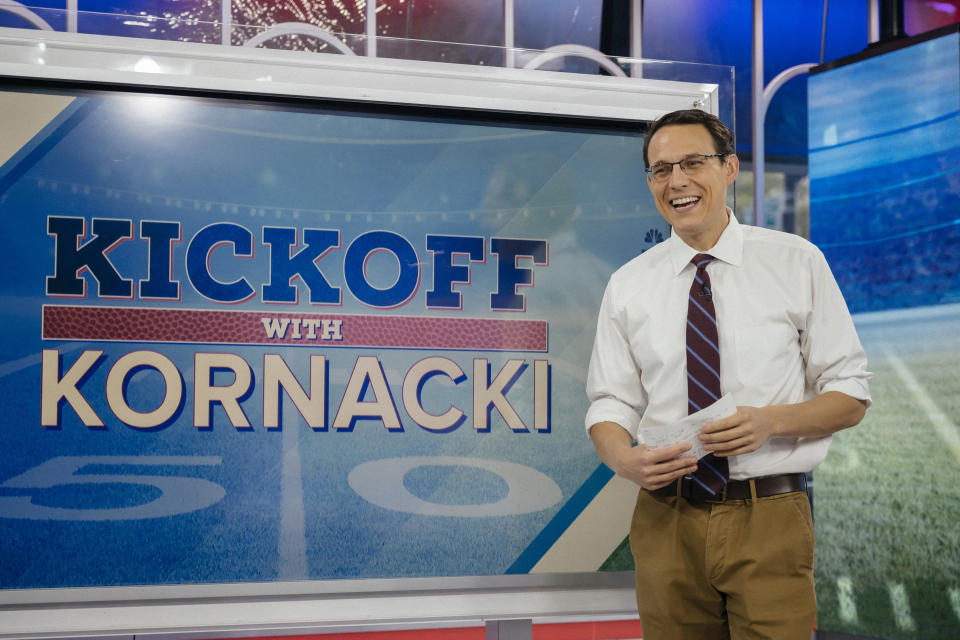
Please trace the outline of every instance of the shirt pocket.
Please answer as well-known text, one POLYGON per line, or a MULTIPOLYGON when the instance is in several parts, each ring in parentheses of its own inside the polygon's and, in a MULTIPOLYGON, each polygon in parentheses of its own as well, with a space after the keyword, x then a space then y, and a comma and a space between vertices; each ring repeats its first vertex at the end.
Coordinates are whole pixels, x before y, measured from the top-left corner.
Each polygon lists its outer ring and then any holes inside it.
POLYGON ((787 375, 790 367, 796 363, 799 356, 799 343, 798 334, 794 326, 783 324, 738 327, 735 332, 735 344, 737 359, 737 377, 745 387, 779 387, 787 375))

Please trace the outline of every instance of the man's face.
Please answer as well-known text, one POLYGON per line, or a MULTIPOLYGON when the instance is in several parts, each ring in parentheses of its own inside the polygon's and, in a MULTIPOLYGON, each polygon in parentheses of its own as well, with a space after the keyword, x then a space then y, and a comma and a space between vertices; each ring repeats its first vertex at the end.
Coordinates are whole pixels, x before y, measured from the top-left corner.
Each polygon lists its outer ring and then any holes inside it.
MULTIPOLYGON (((676 164, 669 178, 661 182, 648 178, 648 185, 655 199, 658 210, 681 238, 696 250, 705 251, 713 247, 728 222, 725 203, 727 187, 733 183, 739 172, 739 163, 735 154, 721 158, 707 158, 699 170, 688 176, 676 164)), ((697 124, 685 125, 667 125, 655 132, 648 146, 648 159, 652 167, 659 162, 677 162, 693 155, 711 155, 717 152, 711 135, 704 126, 697 124)))

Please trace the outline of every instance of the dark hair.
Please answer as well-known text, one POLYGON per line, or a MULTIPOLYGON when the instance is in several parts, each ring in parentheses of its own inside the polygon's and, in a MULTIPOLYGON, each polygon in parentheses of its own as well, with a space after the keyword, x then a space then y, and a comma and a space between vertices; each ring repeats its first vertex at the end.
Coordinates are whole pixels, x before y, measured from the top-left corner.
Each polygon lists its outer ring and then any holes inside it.
POLYGON ((732 132, 718 117, 698 109, 689 109, 670 112, 662 116, 651 124, 646 133, 643 149, 644 166, 649 167, 648 148, 653 135, 662 127, 673 125, 700 125, 706 128, 713 139, 716 153, 728 155, 735 153, 735 149, 732 132))

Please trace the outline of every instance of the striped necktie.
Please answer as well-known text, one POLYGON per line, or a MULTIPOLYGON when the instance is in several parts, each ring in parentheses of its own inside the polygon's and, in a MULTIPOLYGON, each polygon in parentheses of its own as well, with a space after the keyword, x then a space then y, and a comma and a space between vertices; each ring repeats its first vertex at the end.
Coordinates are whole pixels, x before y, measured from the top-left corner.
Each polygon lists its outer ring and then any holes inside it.
MULTIPOLYGON (((715 259, 708 254, 699 253, 691 261, 698 268, 689 293, 686 338, 687 381, 688 391, 688 413, 692 414, 712 404, 721 397, 719 343, 716 316, 710 279, 705 268, 715 259)), ((698 460, 698 470, 690 477, 712 494, 719 493, 730 477, 727 458, 718 458, 711 453, 698 460)))

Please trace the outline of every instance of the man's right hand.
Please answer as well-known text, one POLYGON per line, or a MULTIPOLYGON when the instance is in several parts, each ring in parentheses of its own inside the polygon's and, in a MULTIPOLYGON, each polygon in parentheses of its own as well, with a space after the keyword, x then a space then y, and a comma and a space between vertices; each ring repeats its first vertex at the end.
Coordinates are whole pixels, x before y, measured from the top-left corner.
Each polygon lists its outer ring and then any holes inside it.
POLYGON ((630 480, 648 490, 658 489, 683 476, 694 472, 697 467, 697 459, 691 456, 678 457, 691 448, 690 444, 679 444, 650 451, 643 443, 633 447, 632 436, 618 424, 610 422, 600 422, 591 427, 590 434, 601 460, 617 474, 630 480))

